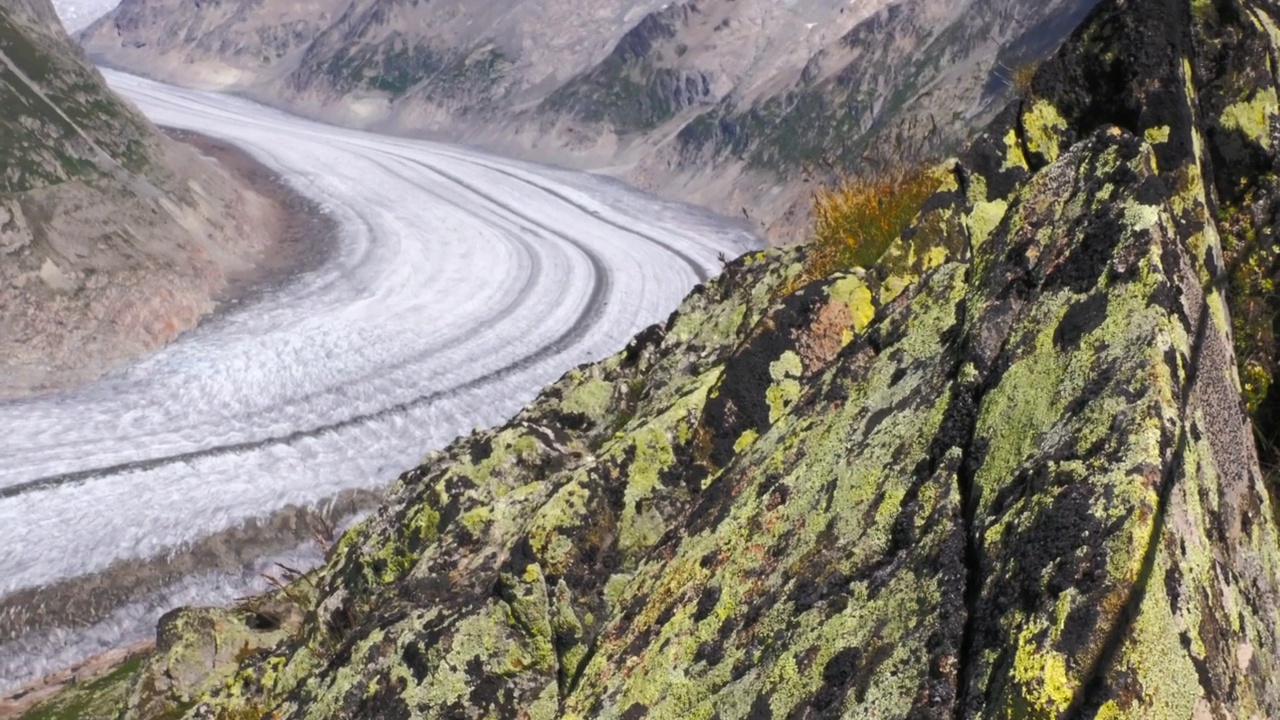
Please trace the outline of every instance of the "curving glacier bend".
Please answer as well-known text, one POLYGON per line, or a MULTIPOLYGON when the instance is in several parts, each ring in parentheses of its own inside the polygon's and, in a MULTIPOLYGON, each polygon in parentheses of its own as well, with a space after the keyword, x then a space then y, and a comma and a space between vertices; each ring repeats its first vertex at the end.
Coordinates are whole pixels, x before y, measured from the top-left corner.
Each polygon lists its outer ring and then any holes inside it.
POLYGON ((328 263, 235 310, 217 316, 166 349, 92 385, 61 394, 0 405, 0 688, 145 634, 168 602, 231 598, 249 589, 256 572, 184 576, 181 592, 131 599, 84 619, 37 613, 22 605, 45 602, 34 589, 109 572, 121 564, 179 553, 202 539, 287 508, 314 506, 344 491, 379 488, 463 431, 504 420, 568 368, 620 349, 635 332, 669 314, 692 286, 719 269, 720 259, 760 244, 748 231, 697 209, 658 201, 602 179, 512 162, 440 144, 378 136, 308 122, 243 100, 166 86, 110 71, 107 80, 157 123, 226 139, 246 149, 324 207, 342 230, 328 263))

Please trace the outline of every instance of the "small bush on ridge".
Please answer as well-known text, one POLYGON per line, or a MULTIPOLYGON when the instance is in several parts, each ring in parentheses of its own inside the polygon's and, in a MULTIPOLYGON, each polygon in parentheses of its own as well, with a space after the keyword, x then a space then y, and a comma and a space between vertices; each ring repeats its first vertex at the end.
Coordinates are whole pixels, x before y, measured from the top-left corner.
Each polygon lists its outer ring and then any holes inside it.
POLYGON ((813 204, 814 232, 804 275, 806 280, 814 280, 842 270, 873 266, 909 225, 938 186, 938 178, 927 166, 895 170, 871 178, 853 178, 842 181, 834 187, 820 189, 815 195, 813 204))

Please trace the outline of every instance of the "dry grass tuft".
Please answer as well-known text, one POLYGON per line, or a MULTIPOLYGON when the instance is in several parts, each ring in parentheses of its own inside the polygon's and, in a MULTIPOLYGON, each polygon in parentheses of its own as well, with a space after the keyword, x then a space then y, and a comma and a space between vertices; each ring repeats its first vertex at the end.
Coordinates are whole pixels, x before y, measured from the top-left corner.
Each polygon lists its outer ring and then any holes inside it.
POLYGON ((846 179, 834 187, 821 189, 815 194, 813 207, 814 233, 803 279, 807 281, 825 277, 838 271, 873 266, 909 225, 938 186, 938 178, 927 165, 912 168, 888 171, 875 177, 846 179))
POLYGON ((858 158, 855 167, 841 160, 847 153, 827 155, 804 169, 804 182, 816 181, 818 188, 812 199, 813 228, 805 267, 781 292, 786 296, 806 284, 837 272, 874 266, 893 242, 907 229, 942 180, 937 161, 942 150, 942 137, 932 116, 911 116, 896 126, 877 132, 874 146, 858 158))
POLYGON ((1012 87, 1017 95, 1024 96, 1030 93, 1033 81, 1039 69, 1039 63, 1033 62, 1026 62, 1013 69, 1011 81, 1012 87))

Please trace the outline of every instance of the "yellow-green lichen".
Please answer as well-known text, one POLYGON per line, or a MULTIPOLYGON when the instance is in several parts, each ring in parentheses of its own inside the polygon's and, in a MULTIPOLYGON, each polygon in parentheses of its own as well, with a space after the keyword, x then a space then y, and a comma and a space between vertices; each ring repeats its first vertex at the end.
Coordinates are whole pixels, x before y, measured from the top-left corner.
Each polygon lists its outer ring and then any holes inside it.
POLYGON ((1152 206, 1134 203, 1125 206, 1124 224, 1132 231, 1137 232, 1148 230, 1156 226, 1161 221, 1161 209, 1152 206))
POLYGON ((769 417, 771 423, 776 422, 799 397, 801 386, 798 378, 803 374, 803 366, 800 358, 794 351, 786 351, 779 359, 770 364, 770 375, 774 382, 766 389, 766 400, 770 409, 769 417))
POLYGON ((1008 208, 1008 201, 1001 199, 976 202, 971 212, 966 219, 975 248, 981 246, 1004 217, 1008 208))
POLYGON ((874 320, 876 309, 872 294, 864 281, 853 275, 849 275, 839 279, 831 285, 828 291, 831 300, 847 304, 853 320, 853 328, 855 332, 861 332, 874 320))
MULTIPOLYGON (((1181 644, 1180 635, 1163 581, 1149 584, 1139 613, 1121 651, 1116 670, 1130 672, 1143 689, 1143 697, 1136 701, 1136 706, 1127 709, 1128 717, 1191 718, 1203 694, 1199 682, 1186 682, 1186 678, 1197 678, 1196 667, 1181 644)), ((1161 561, 1155 569, 1156 577, 1164 577, 1166 570, 1161 561)))
POLYGON ((1022 119, 1027 146, 1030 151, 1038 154, 1051 162, 1058 158, 1061 134, 1067 129, 1067 121, 1053 104, 1045 99, 1037 98, 1023 114, 1022 119))
POLYGON ((1002 172, 1017 169, 1028 170, 1029 168, 1026 159, 1022 153, 1016 129, 1011 127, 1007 132, 1003 139, 1003 143, 1005 147, 1005 156, 1003 164, 1001 168, 1002 172))
POLYGON ((1277 90, 1273 87, 1257 88, 1250 99, 1235 103, 1224 109, 1221 118, 1222 125, 1227 128, 1237 130, 1253 141, 1268 149, 1272 148, 1272 127, 1278 113, 1280 115, 1280 102, 1277 97, 1277 90))
POLYGON ((1011 701, 1010 712, 1005 713, 1004 717, 1032 720, 1048 720, 1059 717, 1070 705, 1079 682, 1068 675, 1065 657, 1043 647, 1035 639, 1040 629, 1029 625, 1019 634, 1013 670, 1013 675, 1019 686, 1019 692, 1011 701))
POLYGON ((643 552, 660 538, 665 531, 666 521, 660 512, 648 501, 659 484, 662 474, 672 466, 676 459, 671 437, 676 426, 692 423, 689 407, 700 406, 709 388, 705 385, 650 423, 634 429, 626 440, 614 445, 613 456, 621 458, 629 449, 633 456, 627 475, 622 514, 618 522, 619 548, 626 554, 643 552))
POLYGON ((1169 140, 1171 129, 1169 125, 1164 125, 1147 128, 1144 132, 1144 137, 1147 142, 1154 145, 1166 143, 1169 140))
POLYGON ((881 286, 879 299, 882 306, 891 302, 899 296, 913 283, 918 279, 914 276, 910 275, 892 275, 884 280, 881 286))
POLYGON ((582 414, 592 418, 597 418, 603 415, 608 408, 612 399, 613 387, 611 383, 597 379, 590 379, 573 389, 562 401, 562 408, 568 412, 582 414))
POLYGON ((759 437, 759 433, 754 429, 748 429, 741 434, 733 446, 735 453, 740 453, 750 446, 759 437))
POLYGON ((968 231, 970 242, 975 253, 982 246, 1004 217, 1008 209, 1008 201, 1003 198, 989 199, 985 178, 975 173, 971 178, 969 191, 970 211, 964 218, 964 223, 968 231))

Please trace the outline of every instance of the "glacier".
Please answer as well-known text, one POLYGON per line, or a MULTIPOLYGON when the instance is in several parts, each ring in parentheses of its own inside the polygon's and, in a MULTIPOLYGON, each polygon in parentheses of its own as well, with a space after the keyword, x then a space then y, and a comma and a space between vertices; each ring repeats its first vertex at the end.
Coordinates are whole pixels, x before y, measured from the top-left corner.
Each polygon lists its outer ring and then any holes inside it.
MULTIPOLYGON (((241 146, 323 207, 341 230, 328 262, 242 306, 216 316, 165 349, 88 386, 0 406, 0 648, 0 684, 12 687, 82 658, 150 634, 157 616, 177 603, 221 601, 261 588, 262 557, 240 569, 200 565, 167 586, 102 600, 95 612, 74 616, 49 611, 42 589, 55 585, 88 594, 105 578, 153 559, 180 557, 207 539, 297 508, 315 507, 349 491, 375 491, 463 432, 504 421, 565 370, 621 349, 633 334, 670 313, 693 286, 719 271, 722 259, 762 244, 746 227, 690 206, 661 201, 606 179, 517 162, 443 144, 382 136, 321 125, 233 97, 182 89, 107 70, 108 82, 158 124, 200 132, 241 146)), ((317 554, 283 547, 274 551, 298 563, 319 561, 317 554)))

